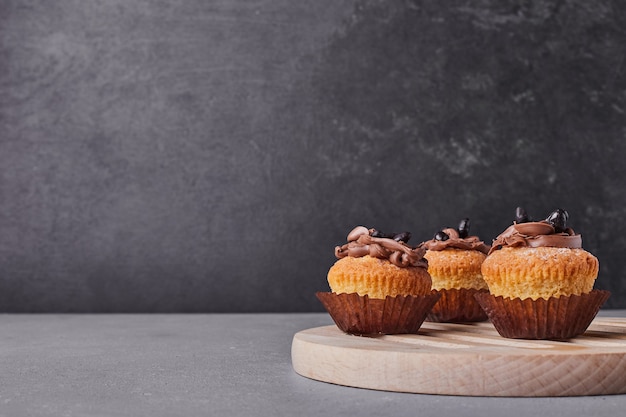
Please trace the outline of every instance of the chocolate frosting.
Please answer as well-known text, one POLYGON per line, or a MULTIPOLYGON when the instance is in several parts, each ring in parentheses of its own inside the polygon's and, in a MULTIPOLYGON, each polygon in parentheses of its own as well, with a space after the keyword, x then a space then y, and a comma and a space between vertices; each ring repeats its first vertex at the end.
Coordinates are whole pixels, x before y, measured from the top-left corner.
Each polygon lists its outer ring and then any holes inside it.
POLYGON ((556 233, 555 229, 551 224, 545 221, 533 222, 515 223, 510 226, 495 239, 494 239, 490 253, 503 247, 549 247, 572 248, 582 248, 582 238, 580 234, 576 234, 570 227, 560 233, 556 233))
POLYGON ((422 246, 428 250, 439 251, 449 248, 453 248, 467 250, 477 250, 487 254, 490 250, 490 246, 487 245, 476 236, 468 236, 465 238, 460 238, 458 230, 451 228, 446 228, 441 230, 450 237, 446 240, 441 240, 433 239, 422 243, 422 246))
POLYGON ((381 259, 386 259, 398 267, 417 267, 428 268, 427 260, 423 256, 427 250, 421 247, 413 248, 403 242, 388 238, 376 237, 370 236, 375 229, 368 229, 363 226, 358 226, 349 233, 347 239, 349 243, 335 247, 335 256, 340 259, 347 256, 356 257, 362 257, 367 255, 381 259))

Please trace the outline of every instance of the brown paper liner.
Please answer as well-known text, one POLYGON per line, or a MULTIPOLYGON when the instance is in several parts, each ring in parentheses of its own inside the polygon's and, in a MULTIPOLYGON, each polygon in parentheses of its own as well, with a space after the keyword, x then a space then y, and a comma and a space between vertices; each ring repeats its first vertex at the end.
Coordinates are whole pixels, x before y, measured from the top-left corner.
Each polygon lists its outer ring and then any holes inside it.
POLYGON ((489 290, 468 289, 463 288, 459 289, 450 289, 432 290, 441 294, 441 297, 427 316, 426 321, 435 322, 463 323, 464 322, 479 322, 487 320, 487 315, 475 298, 474 295, 478 293, 489 293, 489 290))
POLYGON ((357 335, 388 334, 398 334, 417 333, 428 313, 439 299, 441 294, 431 294, 423 296, 406 296, 386 297, 386 299, 376 299, 366 296, 360 296, 356 293, 346 294, 339 294, 327 292, 317 292, 316 295, 322 303, 339 329, 347 333, 357 335))
POLYGON ((601 307, 610 295, 610 291, 600 290, 594 290, 587 294, 556 297, 552 297, 546 300, 541 298, 536 300, 515 298, 506 298, 489 294, 476 294, 475 297, 486 313, 500 335, 506 338, 533 339, 563 340, 572 338, 584 333, 595 317, 601 307))

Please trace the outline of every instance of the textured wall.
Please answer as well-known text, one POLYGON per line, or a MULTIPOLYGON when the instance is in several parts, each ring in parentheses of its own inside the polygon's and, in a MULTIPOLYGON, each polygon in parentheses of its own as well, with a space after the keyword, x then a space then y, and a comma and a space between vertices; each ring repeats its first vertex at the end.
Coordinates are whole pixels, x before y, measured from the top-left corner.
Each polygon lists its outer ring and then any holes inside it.
POLYGON ((570 212, 570 225, 583 235, 584 247, 599 257, 602 269, 596 286, 613 291, 607 307, 626 308, 626 224, 626 191, 624 184, 626 149, 626 4, 616 1, 460 1, 438 2, 239 0, 87 0, 29 1, 7 0, 0 3, 0 311, 322 311, 313 292, 327 289, 325 273, 334 260, 333 249, 354 225, 361 224, 389 231, 412 230, 414 244, 469 215, 473 231, 488 242, 512 222, 515 206, 523 205, 536 218, 561 206, 570 212))

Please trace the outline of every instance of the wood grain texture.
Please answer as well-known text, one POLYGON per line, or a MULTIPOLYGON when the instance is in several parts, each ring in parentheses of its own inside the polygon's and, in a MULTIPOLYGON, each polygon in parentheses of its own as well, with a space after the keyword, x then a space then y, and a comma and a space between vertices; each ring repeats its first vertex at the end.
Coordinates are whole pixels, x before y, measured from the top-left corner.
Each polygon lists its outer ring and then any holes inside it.
POLYGON ((585 334, 565 342, 507 339, 500 337, 490 322, 473 324, 425 323, 416 335, 390 335, 375 337, 360 337, 347 335, 334 326, 318 327, 295 333, 292 345, 292 364, 297 373, 309 378, 341 385, 380 390, 415 393, 474 396, 505 396, 528 397, 601 395, 626 393, 626 318, 596 318, 585 334))

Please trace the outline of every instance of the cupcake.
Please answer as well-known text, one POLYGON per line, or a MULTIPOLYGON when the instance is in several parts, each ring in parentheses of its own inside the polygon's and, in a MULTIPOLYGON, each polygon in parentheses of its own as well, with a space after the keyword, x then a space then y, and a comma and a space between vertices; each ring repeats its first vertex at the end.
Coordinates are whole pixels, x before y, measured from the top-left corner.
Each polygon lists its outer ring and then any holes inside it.
POLYGON ((490 248, 476 236, 469 236, 469 219, 462 220, 457 228, 446 228, 437 232, 431 240, 423 242, 420 246, 426 249, 425 257, 428 262, 428 271, 431 276, 433 290, 441 294, 441 298, 428 315, 427 320, 438 322, 475 322, 487 320, 487 316, 474 297, 477 292, 488 292, 488 286, 482 276, 481 266, 490 248))
POLYGON ((360 335, 380 334, 416 333, 439 296, 431 293, 431 278, 428 272, 428 265, 423 256, 426 249, 410 247, 407 243, 411 235, 407 232, 388 235, 374 229, 358 226, 348 234, 347 243, 335 248, 335 254, 338 259, 328 272, 327 278, 331 292, 320 292, 316 294, 339 328, 347 333, 360 335))
POLYGON ((582 237, 566 224, 569 216, 565 210, 557 209, 544 220, 531 222, 523 208, 517 208, 514 222, 493 241, 491 249, 481 268, 483 276, 488 285, 491 294, 477 294, 477 299, 500 334, 509 338, 546 339, 562 340, 583 334, 609 295, 609 291, 593 290, 599 269, 599 263, 596 257, 582 248, 582 237))

